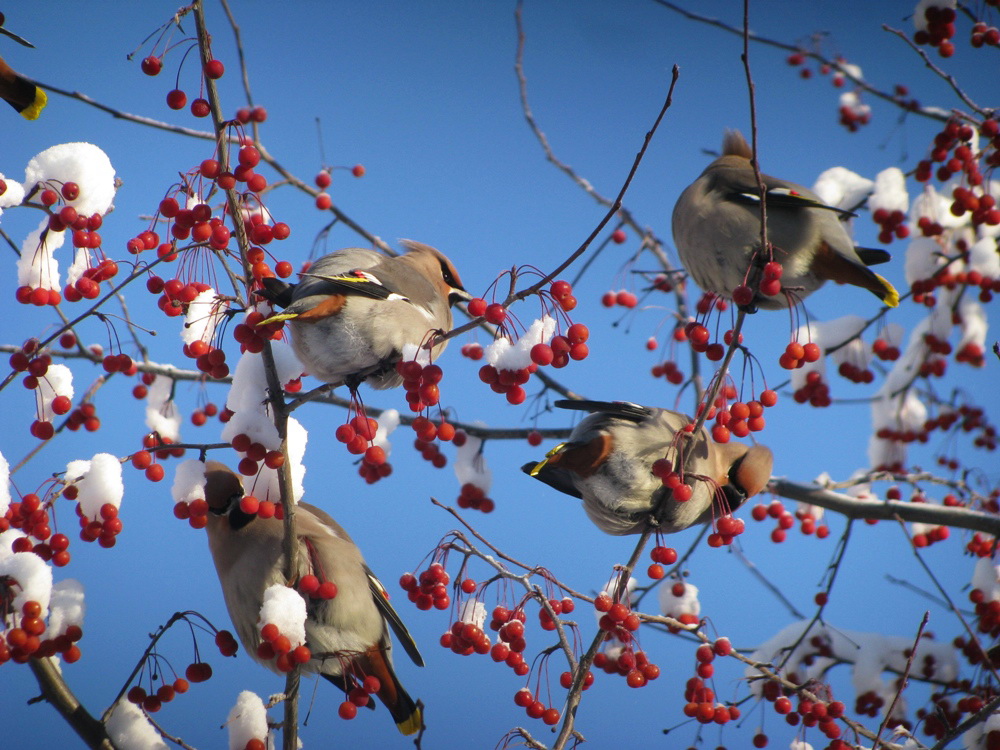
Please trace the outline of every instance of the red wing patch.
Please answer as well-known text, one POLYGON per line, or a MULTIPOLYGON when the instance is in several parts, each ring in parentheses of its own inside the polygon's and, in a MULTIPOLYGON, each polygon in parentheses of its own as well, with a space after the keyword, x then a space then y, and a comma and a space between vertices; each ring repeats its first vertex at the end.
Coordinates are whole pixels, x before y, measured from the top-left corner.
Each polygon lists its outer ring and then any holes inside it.
POLYGON ((295 319, 298 322, 315 322, 339 314, 347 301, 347 295, 335 294, 326 297, 319 303, 310 309, 298 315, 295 319))
POLYGON ((547 465, 556 466, 573 472, 583 478, 593 475, 603 464, 607 457, 613 450, 613 439, 609 434, 603 433, 586 443, 575 444, 548 459, 547 465))

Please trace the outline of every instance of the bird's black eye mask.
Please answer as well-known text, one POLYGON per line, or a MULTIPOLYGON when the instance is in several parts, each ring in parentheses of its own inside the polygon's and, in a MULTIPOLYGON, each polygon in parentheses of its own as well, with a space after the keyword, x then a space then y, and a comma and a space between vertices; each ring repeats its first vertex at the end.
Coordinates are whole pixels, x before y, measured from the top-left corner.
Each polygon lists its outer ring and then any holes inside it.
POLYGON ((230 528, 235 531, 237 531, 243 528, 256 518, 256 514, 249 514, 243 511, 240 507, 240 502, 243 496, 242 492, 232 494, 224 506, 220 508, 210 508, 210 512, 218 516, 227 516, 230 528))

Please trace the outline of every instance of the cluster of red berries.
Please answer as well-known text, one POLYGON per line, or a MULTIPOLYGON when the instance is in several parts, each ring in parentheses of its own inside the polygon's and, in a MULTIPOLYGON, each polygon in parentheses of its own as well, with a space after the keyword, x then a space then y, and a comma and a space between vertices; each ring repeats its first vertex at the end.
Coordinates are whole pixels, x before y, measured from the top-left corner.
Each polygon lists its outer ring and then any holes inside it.
POLYGON ((972 47, 977 48, 984 46, 1000 46, 1000 29, 994 26, 988 26, 983 21, 978 21, 973 26, 971 32, 970 43, 972 47))
MULTIPOLYGON (((675 361, 668 359, 652 367, 650 372, 653 378, 663 377, 670 383, 674 385, 680 385, 684 380, 684 374, 680 369, 675 361)), ((657 347, 655 339, 651 337, 647 343, 647 349, 653 350, 657 347)), ((683 331, 680 327, 678 330, 683 331)))
POLYGON ((322 580, 317 576, 313 574, 306 574, 300 578, 297 589, 305 596, 311 599, 318 600, 330 600, 336 597, 338 592, 337 586, 333 581, 327 580, 322 580))
POLYGON ((356 679, 352 678, 354 684, 347 692, 347 700, 341 703, 338 709, 338 714, 342 719, 350 720, 356 717, 358 708, 368 706, 371 695, 377 693, 381 688, 380 679, 373 675, 366 675, 359 684, 356 679))
POLYGON ((793 393, 793 399, 798 403, 808 403, 812 406, 819 408, 828 407, 832 402, 829 386, 823 379, 822 373, 818 371, 811 371, 806 374, 805 383, 793 393))
POLYGON ((901 353, 898 346, 892 345, 883 338, 879 337, 874 340, 871 348, 874 355, 879 359, 883 361, 894 361, 898 359, 901 353))
MULTIPOLYGON (((817 526, 817 519, 814 513, 805 506, 797 509, 794 514, 795 518, 800 522, 800 531, 805 535, 811 535, 815 533, 817 538, 823 539, 829 536, 830 531, 828 526, 824 524, 817 526)), ((779 512, 779 519, 781 515, 779 512)))
POLYGON ((528 687, 523 687, 516 692, 514 698, 515 705, 524 708, 526 713, 529 718, 542 720, 546 725, 553 726, 558 723, 561 717, 559 710, 553 707, 546 707, 544 703, 534 697, 531 691, 528 687))
POLYGON ((484 513, 491 513, 495 508, 495 501, 485 495, 485 490, 472 482, 466 482, 461 487, 456 503, 460 508, 478 510, 484 513))
POLYGON ((442 647, 449 649, 456 654, 466 656, 474 653, 483 654, 489 653, 492 645, 489 635, 474 623, 457 620, 452 625, 448 631, 442 635, 439 642, 442 647))
POLYGON ((239 433, 233 437, 231 442, 233 449, 245 455, 238 464, 238 472, 244 476, 255 476, 259 470, 261 462, 270 469, 279 469, 285 461, 285 455, 279 450, 270 450, 260 443, 252 441, 250 437, 244 433, 239 433))
POLYGON ((901 209, 891 210, 884 208, 877 208, 872 213, 873 221, 881 227, 878 237, 880 244, 890 244, 894 238, 903 239, 909 237, 910 231, 906 223, 906 215, 901 209))
POLYGON ((437 443, 432 441, 428 442, 418 438, 413 441, 413 447, 420 454, 422 458, 430 463, 436 468, 444 468, 447 464, 447 457, 441 452, 437 443))
MULTIPOLYGON (((832 72, 831 81, 832 85, 837 88, 843 87, 846 81, 846 76, 841 66, 845 65, 846 61, 843 57, 838 56, 835 61, 836 66, 824 62, 819 65, 818 72, 822 75, 830 75, 832 72)), ((812 78, 813 70, 804 66, 808 55, 803 51, 797 51, 790 54, 786 59, 786 63, 792 67, 800 67, 799 73, 801 78, 806 79, 812 78)))
MULTIPOLYGON (((177 677, 170 683, 163 681, 155 692, 149 692, 140 685, 136 685, 129 689, 126 696, 130 702, 143 708, 146 712, 155 713, 162 709, 162 704, 170 702, 179 694, 185 694, 190 688, 190 683, 198 683, 207 681, 212 675, 212 668, 207 662, 195 662, 186 666, 185 677, 177 677)), ((220 635, 228 631, 219 631, 220 635)), ((230 633, 229 638, 233 639, 230 633)))
POLYGON ((790 370, 801 368, 808 363, 813 363, 819 360, 822 356, 822 351, 820 347, 812 341, 802 344, 797 341, 792 341, 786 347, 785 351, 779 358, 779 364, 782 368, 790 370))
POLYGON ((407 592, 407 598, 421 610, 428 610, 432 608, 440 610, 448 609, 452 601, 447 588, 450 577, 442 564, 438 562, 433 562, 418 577, 411 573, 406 573, 401 576, 399 583, 402 589, 407 592))
POLYGON ((89 266, 73 284, 67 284, 62 291, 67 302, 74 302, 84 299, 96 299, 100 294, 100 284, 116 276, 119 270, 118 264, 109 258, 105 257, 95 266, 89 266))
POLYGON ((660 668, 655 664, 649 661, 648 655, 643 651, 633 651, 631 644, 614 655, 603 651, 595 655, 594 662, 595 668, 601 669, 607 674, 615 674, 624 677, 628 686, 634 688, 639 688, 643 687, 660 676, 660 668))
POLYGON ((656 580, 662 579, 665 573, 663 565, 672 565, 679 559, 675 549, 658 544, 650 549, 650 558, 652 561, 647 571, 649 578, 656 580))
POLYGON ((689 321, 681 330, 683 334, 682 340, 687 340, 692 350, 699 353, 704 353, 710 361, 721 361, 725 354, 725 346, 719 342, 710 342, 711 334, 706 326, 696 321, 689 321))
POLYGON ((293 647, 288 637, 280 632, 278 626, 272 623, 267 623, 260 629, 261 641, 257 647, 257 657, 264 661, 274 660, 275 668, 282 672, 290 672, 298 665, 307 663, 311 657, 311 653, 308 647, 303 644, 293 647))
POLYGON ((344 424, 340 425, 335 432, 336 439, 345 445, 348 453, 362 457, 359 469, 359 473, 369 485, 391 474, 393 467, 388 463, 385 449, 373 443, 379 425, 376 420, 365 415, 362 410, 344 424))
POLYGON ((838 374, 850 381, 856 383, 871 384, 874 380, 874 373, 866 367, 862 367, 850 361, 845 360, 838 365, 838 374))
POLYGON ((736 705, 727 705, 717 702, 714 691, 699 677, 692 677, 687 680, 685 687, 685 704, 683 710, 684 714, 702 724, 715 723, 721 725, 738 718, 741 712, 736 705))
POLYGON ((155 713, 161 710, 163 704, 173 701, 178 694, 186 693, 190 687, 189 680, 178 676, 170 683, 164 681, 154 692, 149 693, 141 685, 136 685, 129 689, 126 695, 128 701, 143 708, 147 713, 155 713))
MULTIPOLYGON (((933 146, 927 159, 918 162, 914 176, 918 181, 927 182, 934 176, 941 182, 946 182, 954 175, 964 173, 964 182, 973 187, 983 186, 984 180, 978 160, 982 156, 988 167, 1000 165, 1000 122, 994 119, 986 119, 979 125, 979 131, 993 149, 988 155, 984 152, 977 154, 970 145, 976 135, 973 126, 950 119, 934 138, 933 146), (935 171, 934 162, 940 165, 935 171)), ((954 207, 973 212, 973 218, 979 210, 991 211, 994 207, 991 203, 984 206, 981 202, 973 206, 962 204, 954 207)), ((981 214, 979 223, 986 223, 987 214, 981 214)), ((953 197, 958 201, 959 196, 953 192, 953 197)))
POLYGON ((240 502, 240 510, 249 515, 255 515, 263 519, 267 519, 274 518, 278 520, 283 519, 283 506, 279 503, 268 500, 261 500, 252 495, 245 495, 240 502))
POLYGON ((778 400, 778 394, 772 389, 761 390, 758 398, 747 401, 735 401, 728 403, 730 399, 736 399, 736 392, 732 385, 727 385, 721 390, 708 414, 707 419, 716 421, 712 429, 713 441, 726 444, 731 436, 741 438, 746 437, 749 433, 762 431, 766 425, 764 410, 775 406, 778 400))
POLYGON ((538 367, 550 365, 558 369, 566 366, 570 360, 583 360, 589 355, 589 348, 585 342, 589 339, 589 330, 585 324, 576 323, 569 326, 565 335, 555 335, 549 344, 541 343, 535 344, 530 351, 531 364, 518 370, 499 369, 489 364, 481 366, 479 373, 480 380, 488 385, 494 392, 505 394, 507 401, 514 405, 522 404, 527 396, 524 386, 538 367))
POLYGON ((787 536, 787 530, 793 527, 797 517, 800 522, 800 531, 807 535, 814 533, 818 538, 823 539, 829 536, 829 527, 824 524, 817 526, 815 517, 811 513, 797 511, 795 515, 787 511, 780 500, 774 500, 768 505, 757 503, 751 510, 751 516, 755 521, 762 522, 769 518, 776 520, 776 525, 771 534, 771 540, 775 543, 781 543, 785 541, 787 536))
MULTIPOLYGON (((954 200, 950 207, 950 212, 957 217, 961 217, 968 213, 974 226, 984 225, 993 226, 1000 224, 1000 211, 997 207, 995 198, 990 193, 982 192, 978 195, 972 189, 959 185, 954 187, 952 195, 954 200)), ((971 150, 967 146, 963 145, 956 148, 956 154, 963 150, 969 152, 965 159, 972 159, 971 150)), ((963 165, 966 172, 969 169, 963 165)))
POLYGON ((42 608, 40 603, 31 599, 22 605, 20 621, 15 625, 14 613, 10 613, 5 620, 8 626, 5 631, 0 630, 0 664, 12 660, 16 663, 26 663, 29 659, 49 657, 59 653, 66 663, 75 663, 81 656, 81 651, 76 644, 82 637, 82 630, 77 624, 66 627, 65 632, 54 638, 40 639, 46 629, 46 624, 42 616, 42 608))
MULTIPOLYGON (((769 261, 763 265, 762 274, 758 287, 759 293, 765 296, 771 297, 779 295, 782 289, 781 282, 783 271, 781 264, 775 261, 769 261)), ((739 306, 747 306, 752 304, 755 296, 755 291, 745 284, 741 284, 733 290, 733 301, 739 306)))
POLYGON ((218 406, 211 402, 207 402, 201 407, 192 411, 190 418, 192 425, 199 427, 204 426, 209 418, 214 417, 219 414, 218 406))
MULTIPOLYGON (((987 702, 994 697, 992 689, 977 687, 981 694, 968 695, 958 699, 953 705, 948 695, 935 692, 930 695, 930 708, 917 708, 916 716, 923 732, 927 736, 940 740, 954 727, 970 716, 979 713, 987 702)), ((991 730, 985 734, 982 746, 988 748, 1000 745, 1000 730, 991 730)), ((956 648, 963 651, 970 645, 959 635, 954 642, 956 648)), ((978 644, 972 643, 977 654, 975 665, 981 660, 982 651, 978 644)))
POLYGON ((484 350, 481 344, 474 342, 470 342, 462 345, 460 352, 463 356, 473 361, 480 361, 484 355, 484 350))
POLYGON ((635 308, 638 303, 638 297, 631 291, 624 289, 617 290, 619 291, 609 290, 603 294, 601 300, 602 305, 609 308, 618 305, 630 309, 635 308))
POLYGON ((146 285, 147 289, 151 294, 160 295, 157 301, 157 306, 168 317, 177 317, 187 313, 189 304, 201 293, 210 288, 209 285, 199 282, 186 283, 176 278, 165 281, 159 276, 152 275, 147 280, 146 285))
MULTIPOLYGON (((79 198, 79 186, 74 182, 65 182, 58 192, 51 188, 42 189, 39 200, 49 213, 48 230, 60 233, 72 228, 72 243, 74 247, 95 249, 101 247, 101 236, 97 230, 102 226, 103 217, 96 213, 89 217, 78 214, 76 208, 67 204, 56 212, 51 208, 61 199, 68 201, 79 198)), ((83 298, 94 299, 99 295, 101 282, 114 276, 117 272, 117 264, 105 258, 97 267, 89 268, 75 285, 66 285, 63 293, 68 301, 75 302, 83 298)), ((15 296, 18 302, 37 306, 58 305, 63 299, 58 290, 39 287, 22 286, 16 289, 15 296)), ((6 189, 6 184, 0 179, 0 196, 6 189)))
POLYGON ((491 659, 498 663, 502 662, 512 670, 517 676, 525 676, 531 671, 528 663, 524 661, 523 653, 526 648, 525 630, 526 614, 521 606, 510 609, 502 605, 497 605, 492 612, 489 628, 498 633, 498 640, 490 650, 491 659))
POLYGON ((40 497, 33 492, 23 496, 19 502, 11 502, 5 515, 0 518, 0 532, 13 528, 20 529, 25 535, 14 540, 12 544, 12 552, 30 551, 57 567, 64 567, 71 559, 68 551, 69 539, 65 534, 52 533, 48 509, 50 502, 43 503, 40 497))
POLYGON ((183 353, 190 358, 195 359, 197 369, 215 379, 222 379, 229 375, 230 369, 226 361, 225 351, 203 340, 199 339, 183 346, 183 353))
MULTIPOLYGON (((284 321, 277 321, 261 325, 265 318, 263 314, 256 310, 252 310, 247 313, 244 321, 236 325, 233 330, 233 338, 241 345, 241 352, 261 353, 267 340, 281 339, 284 321)), ((285 385, 286 390, 292 390, 289 385, 285 385)))
MULTIPOLYGON (((911 285, 914 302, 930 307, 936 305, 936 297, 932 294, 936 288, 943 287, 953 289, 962 283, 968 287, 979 287, 979 299, 982 303, 991 301, 994 293, 1000 292, 1000 279, 990 277, 983 274, 976 269, 968 271, 961 271, 954 273, 946 271, 936 274, 931 278, 915 280, 911 285)), ((963 249, 960 241, 958 249, 963 249)))
MULTIPOLYGON (((77 504, 76 511, 81 529, 80 534, 80 539, 85 542, 92 542, 97 541, 101 547, 110 548, 115 546, 117 535, 121 533, 123 525, 119 515, 118 507, 111 503, 104 503, 99 510, 99 518, 91 519, 84 514, 81 506, 77 504)), ((63 496, 71 500, 77 499, 77 488, 73 485, 69 485, 64 489, 63 496)))
POLYGON ((154 431, 143 436, 142 442, 143 448, 132 455, 131 462, 134 468, 145 472, 145 476, 149 481, 156 482, 162 481, 165 474, 162 464, 154 463, 154 458, 164 460, 172 457, 179 458, 184 455, 185 449, 178 447, 170 447, 174 441, 170 438, 161 436, 154 431))
POLYGON ((402 361, 396 363, 397 373, 404 379, 402 383, 410 410, 414 412, 420 412, 429 407, 438 405, 440 400, 439 384, 443 378, 443 371, 441 367, 435 364, 422 365, 414 360, 402 361))
POLYGON ((954 44, 950 41, 955 35, 955 25, 956 13, 953 7, 929 5, 924 11, 924 17, 926 21, 926 29, 918 29, 914 34, 913 39, 916 44, 936 47, 941 57, 951 57, 955 50, 954 44))

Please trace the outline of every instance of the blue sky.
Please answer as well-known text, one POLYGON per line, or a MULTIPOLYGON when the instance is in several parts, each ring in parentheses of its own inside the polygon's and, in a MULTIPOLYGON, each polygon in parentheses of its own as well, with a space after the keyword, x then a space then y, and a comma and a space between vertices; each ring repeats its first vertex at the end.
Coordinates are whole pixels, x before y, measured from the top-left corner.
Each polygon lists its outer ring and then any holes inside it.
MULTIPOLYGON (((363 180, 336 170, 331 195, 351 218, 391 244, 405 237, 433 244, 451 256, 471 293, 482 294, 502 271, 525 264, 552 269, 587 237, 605 211, 549 164, 524 121, 516 93, 514 3, 272 3, 236 2, 255 102, 269 109, 260 137, 277 160, 309 182, 323 164, 317 134, 318 118, 327 164, 367 167, 363 180)), ((740 38, 684 19, 649 0, 615 2, 525 3, 525 62, 533 111, 556 153, 608 197, 616 194, 664 98, 674 63, 682 70, 673 101, 624 204, 670 244, 669 216, 678 193, 704 168, 727 126, 750 130, 740 38)), ((398 590, 397 576, 416 567, 455 523, 428 498, 453 503, 459 490, 451 469, 436 471, 408 447, 409 432, 394 434, 393 477, 369 489, 331 435, 342 413, 316 404, 297 413, 309 431, 305 498, 331 512, 351 533, 395 597, 429 664, 422 671, 397 658, 403 684, 427 704, 425 747, 494 747, 509 728, 528 721, 512 701, 523 681, 484 657, 457 657, 436 645, 450 621, 444 613, 418 613, 398 590)), ((74 564, 65 571, 88 587, 83 660, 64 671, 84 704, 99 713, 118 691, 153 630, 176 610, 198 610, 222 628, 229 623, 203 535, 172 519, 168 480, 152 485, 127 466, 123 533, 112 551, 73 541, 74 564)), ((201 129, 206 123, 165 107, 184 46, 168 56, 159 78, 148 78, 125 56, 177 9, 163 3, 99 4, 52 2, 7 9, 6 25, 37 45, 30 51, 0 38, 0 53, 17 71, 129 112, 201 129)), ((836 124, 837 92, 824 77, 802 81, 778 49, 751 48, 763 169, 808 185, 829 166, 842 165, 869 177, 887 166, 913 167, 937 126, 874 102, 873 123, 855 135, 836 124)), ((57 142, 90 141, 105 149, 123 182, 103 232, 106 252, 119 257, 179 173, 211 155, 209 143, 125 123, 77 101, 53 94, 40 120, 29 124, 4 111, 0 171, 16 180, 30 156, 57 142)), ((573 501, 531 481, 516 469, 546 450, 518 442, 488 444, 496 512, 467 518, 493 542, 516 558, 546 566, 579 590, 595 590, 632 551, 632 541, 599 533, 573 501)), ((879 28, 882 22, 910 31, 908 2, 799 3, 759 2, 750 11, 753 30, 790 43, 824 30, 824 52, 844 55, 882 88, 905 82, 921 101, 949 108, 959 103, 902 42, 879 28)), ((672 406, 679 391, 647 375, 656 360, 643 346, 671 311, 655 307, 624 317, 599 305, 603 291, 637 283, 624 265, 638 244, 632 236, 602 253, 578 288, 575 317, 592 328, 591 358, 559 372, 559 378, 586 396, 672 406)), ((857 527, 826 614, 837 627, 913 635, 924 609, 932 607, 931 630, 949 640, 959 629, 943 609, 883 578, 887 574, 930 589, 896 527, 857 527)), ((661 680, 635 692, 616 679, 600 678, 584 700, 577 727, 597 747, 657 742, 661 729, 680 723, 684 683, 693 670, 693 646, 650 632, 642 642, 663 670, 661 680)), ((866 462, 868 407, 862 404, 818 410, 794 405, 786 394, 760 439, 775 450, 775 473, 807 482, 824 470, 843 479, 866 462)), ((792 619, 732 553, 701 547, 689 565, 711 625, 740 647, 753 647, 792 619)), ((235 660, 210 657, 217 675, 157 715, 164 726, 199 748, 225 744, 219 729, 240 688, 275 694, 284 684, 242 654, 235 660)), ((131 400, 132 382, 119 378, 102 388, 96 402, 105 425, 99 433, 63 435, 14 478, 25 493, 70 461, 104 451, 124 456, 137 449, 144 429, 141 403, 131 400)), ((769 542, 769 526, 748 521, 743 554, 807 613, 844 523, 834 518, 831 538, 769 542)), ((305 746, 405 747, 383 710, 345 723, 335 716, 340 697, 329 685, 306 682, 303 711, 313 710, 302 735, 305 746)), ((442 393, 458 419, 497 426, 533 424, 534 411, 509 406, 477 381, 477 365, 459 357, 460 338, 445 354, 442 393)), ((24 704, 36 689, 25 667, 2 666, 7 735, 54 747, 70 742, 72 734, 48 707, 24 704)), ((268 206, 293 232, 278 250, 297 266, 327 220, 306 196, 285 187, 271 194, 268 206)), ((744 335, 773 384, 785 379, 775 360, 788 338, 788 317, 762 312, 749 321, 744 335)), ((33 446, 31 396, 16 385, 2 394, 10 427, 0 435, 0 451, 14 464, 33 446)), ((152 298, 137 290, 129 301, 134 317, 159 333, 148 341, 153 359, 183 365, 177 322, 153 313, 152 298)), ((244 104, 230 30, 218 5, 208 4, 216 56, 228 66, 220 86, 227 113, 244 104)), ((807 309, 818 319, 877 312, 875 298, 860 290, 829 286, 809 297, 807 309)), ((0 324, 0 342, 9 343, 52 329, 53 312, 14 305, 0 324)), ((925 554, 955 592, 972 570, 957 533, 925 554)), ((948 65, 980 100, 993 93, 981 73, 989 52, 963 46, 948 65)), ((950 362, 958 384, 986 408, 997 408, 993 359, 982 372, 950 362)), ((18 243, 39 219, 33 211, 9 210, 0 224, 18 243)), ((741 22, 741 3, 712 1, 688 5, 734 24, 741 22)), ((187 635, 177 631, 160 648, 181 670, 191 652, 187 635)), ((181 382, 176 396, 186 414, 203 398, 201 388, 181 382)), ((744 694, 734 668, 716 682, 720 698, 744 694)), ((996 477, 995 461, 958 443, 962 457, 996 477)), ((359 244, 349 229, 336 226, 325 250, 359 244)), ((217 441, 219 425, 183 429, 186 440, 217 441)), ((883 274, 903 288, 902 243, 883 274)), ((370 405, 403 407, 402 393, 367 393, 370 405)), ((856 223, 860 244, 875 245, 875 225, 865 215, 856 223)), ((850 399, 872 391, 835 378, 834 395, 850 399)), ((194 98, 194 55, 180 71, 181 86, 194 98)), ((96 369, 74 365, 78 393, 97 377, 96 369)), ((92 321, 81 329, 86 342, 107 342, 103 327, 92 321)), ((694 741, 695 725, 677 728, 668 746, 694 741)), ((920 314, 905 303, 894 319, 910 329, 920 314)), ((528 640, 532 655, 551 642, 535 628, 528 640)), ((14 296, 13 253, 8 252, 7 298, 14 296)), ((225 388, 209 384, 203 394, 221 405, 225 388)), ((729 726, 720 740, 712 729, 706 742, 737 744, 729 726)), ((538 425, 567 425, 564 415, 546 414, 538 425)), ((588 612, 577 609, 587 641, 593 629, 588 612)), ((690 531, 670 540, 680 551, 694 540, 690 531)), ((530 301, 517 311, 527 323, 538 308, 530 301)), ((747 704, 744 732, 761 722, 747 704)), ((60 521, 73 528, 72 508, 61 508, 60 521)), ((541 723, 529 722, 530 730, 545 741, 541 723)), ((768 731, 782 734, 769 709, 768 731)), ((550 675, 557 696, 559 666, 550 675)), ((930 466, 930 450, 915 459, 930 466)), ((693 408, 687 391, 680 408, 693 408)))

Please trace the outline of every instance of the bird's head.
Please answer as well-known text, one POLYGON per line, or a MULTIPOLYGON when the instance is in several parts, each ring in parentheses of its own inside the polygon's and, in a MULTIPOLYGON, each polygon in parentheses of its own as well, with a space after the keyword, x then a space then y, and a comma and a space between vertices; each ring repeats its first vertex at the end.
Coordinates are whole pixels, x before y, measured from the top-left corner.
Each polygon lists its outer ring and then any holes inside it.
POLYGON ((448 300, 449 306, 461 301, 468 301, 472 297, 465 289, 457 270, 453 264, 443 253, 428 245, 411 240, 401 240, 400 244, 407 248, 406 258, 439 289, 442 296, 448 300))
POLYGON ((245 494, 241 478, 228 467, 217 461, 207 461, 205 467, 205 498, 209 507, 210 525, 215 525, 219 520, 228 522, 229 528, 235 531, 244 527, 257 517, 243 512, 240 507, 240 502, 245 494))

